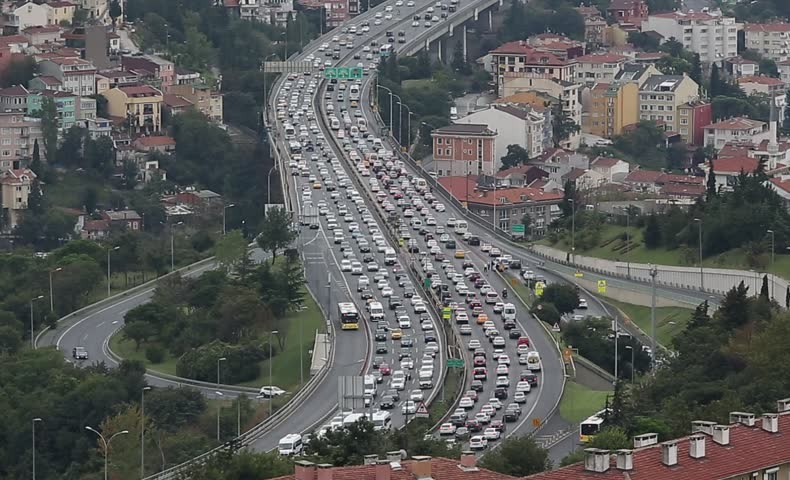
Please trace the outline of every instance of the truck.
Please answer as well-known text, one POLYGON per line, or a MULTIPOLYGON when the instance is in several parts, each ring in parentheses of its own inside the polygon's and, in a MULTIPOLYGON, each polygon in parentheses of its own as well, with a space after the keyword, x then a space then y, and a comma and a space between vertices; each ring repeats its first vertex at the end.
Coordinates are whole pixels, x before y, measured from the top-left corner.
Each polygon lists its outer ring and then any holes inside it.
POLYGON ((313 206, 305 206, 302 211, 301 220, 301 225, 310 227, 310 229, 319 229, 319 212, 317 207, 313 206))

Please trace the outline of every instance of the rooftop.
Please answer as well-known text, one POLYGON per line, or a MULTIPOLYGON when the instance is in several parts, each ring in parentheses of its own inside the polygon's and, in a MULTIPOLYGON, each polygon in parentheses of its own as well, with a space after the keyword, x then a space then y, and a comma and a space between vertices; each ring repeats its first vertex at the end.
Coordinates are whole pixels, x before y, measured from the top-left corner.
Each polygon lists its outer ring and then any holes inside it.
POLYGON ((155 96, 162 96, 162 92, 155 88, 147 85, 141 85, 139 86, 127 86, 115 87, 123 92, 128 96, 132 97, 155 96))
POLYGON ((707 125, 703 128, 708 129, 737 130, 749 130, 757 128, 762 128, 767 124, 764 122, 744 117, 735 117, 724 120, 707 125))
POLYGON ((780 22, 773 22, 771 23, 764 23, 760 24, 756 23, 746 23, 744 26, 744 30, 748 32, 790 32, 790 23, 780 22))
POLYGON ((759 160, 755 158, 746 156, 734 156, 736 157, 719 158, 711 161, 713 165, 714 172, 719 173, 733 173, 738 174, 742 172, 747 173, 753 172, 759 166, 759 160))
POLYGON ((643 91, 675 91, 681 83, 686 77, 682 75, 651 75, 645 82, 640 89, 643 91))
POLYGON ((623 182, 630 183, 656 183, 663 174, 663 173, 659 171, 639 169, 630 172, 625 178, 623 182))
POLYGON ((431 134, 450 135, 479 135, 494 136, 497 134, 490 130, 486 124, 453 124, 448 126, 433 130, 431 134))
POLYGON ((30 93, 24 86, 20 85, 16 85, 6 88, 0 89, 0 96, 26 96, 30 93))
POLYGON ((575 60, 580 63, 593 63, 598 64, 613 63, 624 62, 628 60, 627 56, 607 53, 603 53, 599 54, 592 54, 576 57, 575 60))
POLYGON ((698 12, 689 10, 688 12, 677 11, 671 12, 651 14, 650 17, 667 18, 677 20, 689 20, 702 21, 718 19, 722 17, 712 15, 706 12, 698 12))
POLYGON ((737 79, 738 84, 745 83, 753 83, 762 85, 773 86, 784 86, 784 82, 777 78, 765 76, 756 75, 752 75, 748 76, 743 76, 737 79))
POLYGON ((597 167, 610 168, 624 161, 620 159, 616 158, 608 157, 603 157, 599 156, 589 163, 593 166, 597 167))
POLYGON ((145 136, 137 139, 135 143, 143 147, 150 148, 161 146, 168 146, 175 145, 176 141, 172 137, 166 136, 145 136))
POLYGON ((456 176, 452 177, 440 177, 439 181, 453 196, 461 201, 466 201, 471 204, 504 206, 534 202, 548 201, 555 202, 562 200, 563 196, 562 192, 545 192, 537 188, 525 187, 496 189, 496 191, 478 190, 477 185, 478 176, 456 176))

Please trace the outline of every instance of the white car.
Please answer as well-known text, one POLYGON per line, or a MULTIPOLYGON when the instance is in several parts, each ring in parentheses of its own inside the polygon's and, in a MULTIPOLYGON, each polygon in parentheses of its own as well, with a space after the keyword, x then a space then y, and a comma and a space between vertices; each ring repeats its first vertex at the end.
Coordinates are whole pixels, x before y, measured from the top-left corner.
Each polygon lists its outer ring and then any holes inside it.
POLYGON ((438 203, 434 205, 437 212, 444 212, 446 209, 445 205, 441 203, 438 203))
POLYGON ((286 392, 278 387, 274 386, 262 386, 259 392, 260 396, 267 398, 280 396, 285 394, 286 392))
POLYGON ((404 401, 403 407, 402 405, 401 411, 403 415, 412 415, 416 413, 416 403, 413 401, 409 400, 405 402, 404 401))
POLYGON ((488 402, 489 405, 493 406, 496 410, 500 410, 503 406, 500 400, 496 398, 490 398, 488 402))
POLYGON ((588 304, 586 299, 580 297, 578 307, 576 308, 582 309, 586 309, 588 308, 588 304))
POLYGON ((455 434, 456 430, 456 426, 451 423, 445 423, 440 426, 439 433, 441 435, 451 435, 455 434))
POLYGON ((509 356, 505 354, 503 354, 499 356, 497 360, 498 364, 503 365, 508 365, 508 367, 511 363, 509 356))
POLYGON ((405 358, 401 360, 400 365, 402 369, 406 370, 410 370, 414 368, 414 363, 412 359, 410 358, 405 358))
POLYGON ((474 407, 474 401, 469 397, 462 397, 459 403, 459 407, 462 408, 466 409, 470 409, 474 407))
POLYGON ((423 401, 424 397, 423 392, 422 390, 416 389, 416 390, 411 390, 409 399, 416 402, 423 401))
POLYGON ((468 350, 473 351, 478 348, 481 348, 481 342, 477 339, 473 339, 468 342, 468 350))
POLYGON ((519 356, 524 355, 526 355, 530 350, 529 346, 525 344, 521 344, 517 346, 517 352, 519 356))
POLYGON ((352 265, 351 261, 347 259, 343 259, 342 261, 341 259, 341 271, 346 272, 351 272, 352 270, 352 265))
POLYGON ((499 440, 500 436, 500 431, 494 428, 487 428, 484 432, 484 436, 486 440, 490 441, 494 441, 499 440))
POLYGON ((360 262, 354 261, 351 264, 351 271, 352 275, 362 275, 362 266, 360 262))
POLYGON ((487 439, 481 435, 477 435, 470 438, 469 448, 472 450, 483 450, 487 448, 487 439))
POLYGON ((382 287, 381 292, 382 296, 386 298, 387 297, 391 297, 393 294, 394 293, 392 287, 387 286, 383 288, 382 287))
POLYGON ((522 391, 518 391, 514 394, 514 398, 513 402, 521 404, 522 403, 526 403, 527 399, 526 393, 522 391))
POLYGON ((531 387, 528 381, 519 381, 516 386, 516 391, 518 392, 522 392, 527 393, 531 391, 531 387))
POLYGON ((406 6, 409 7, 413 7, 415 6, 415 2, 410 0, 410 1, 407 2, 406 6))
POLYGON ((403 329, 410 329, 411 327, 411 322, 410 318, 406 316, 403 316, 398 318, 398 323, 400 328, 403 329))
POLYGON ((508 375, 509 373, 509 368, 507 365, 503 364, 499 364, 496 368, 496 374, 499 375, 508 375))

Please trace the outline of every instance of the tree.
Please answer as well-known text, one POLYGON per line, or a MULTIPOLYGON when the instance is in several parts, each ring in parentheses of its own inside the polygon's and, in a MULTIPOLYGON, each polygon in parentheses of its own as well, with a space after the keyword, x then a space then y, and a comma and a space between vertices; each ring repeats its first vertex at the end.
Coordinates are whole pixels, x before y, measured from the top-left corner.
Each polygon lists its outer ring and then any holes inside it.
POLYGON ((30 168, 38 177, 42 177, 44 175, 43 166, 41 160, 38 140, 37 137, 34 141, 31 164, 30 168))
POLYGON ((215 256, 221 268, 226 272, 230 272, 240 265, 244 257, 248 255, 247 246, 247 242, 240 230, 233 230, 220 239, 215 246, 215 256))
POLYGON ((106 179, 113 173, 115 165, 115 148, 112 139, 108 136, 102 136, 97 139, 86 138, 84 142, 84 160, 85 166, 94 170, 106 179))
POLYGON ((500 170, 503 170, 521 165, 527 164, 529 160, 529 155, 525 148, 517 144, 512 144, 507 146, 507 153, 501 157, 501 164, 500 170))
POLYGON ((543 293, 541 297, 541 301, 551 303, 556 307, 560 314, 573 312, 579 306, 579 297, 578 293, 574 287, 566 284, 552 283, 544 288, 543 293))
POLYGON ((666 151, 667 167, 669 169, 685 168, 688 158, 688 149, 685 143, 679 142, 671 145, 666 151))
POLYGON ((723 82, 720 77, 719 69, 716 63, 713 63, 711 67, 710 79, 709 84, 709 94, 711 98, 715 98, 717 96, 722 94, 722 84, 723 82))
POLYGON ((568 140, 570 136, 579 132, 580 130, 580 126, 574 122, 562 108, 560 105, 555 110, 552 123, 553 139, 555 147, 559 147, 562 142, 568 140))
POLYGON ((118 0, 112 0, 109 6, 109 14, 112 20, 113 28, 115 28, 117 20, 122 14, 122 6, 118 0))
POLYGON ((259 247, 263 250, 272 254, 272 264, 276 261, 277 252, 289 246, 297 238, 298 233, 292 226, 291 214, 286 210, 282 208, 271 208, 267 213, 261 227, 261 232, 256 239, 259 247))
POLYGON ((769 290, 768 278, 765 274, 762 279, 762 283, 760 293, 759 295, 761 299, 763 299, 767 301, 770 297, 769 290))
POLYGON ((82 205, 84 208, 86 213, 90 215, 96 210, 98 199, 98 192, 95 186, 89 185, 85 187, 82 193, 82 205))
POLYGON ((589 446, 591 448, 596 448, 615 451, 614 450, 629 448, 631 444, 631 439, 623 428, 619 427, 607 427, 600 432, 590 441, 589 446))
POLYGON ((563 199, 560 205, 560 210, 561 208, 563 218, 570 218, 575 212, 576 207, 574 203, 578 200, 576 197, 576 185, 572 180, 568 179, 564 184, 563 189, 563 199))
POLYGON ((29 81, 33 79, 38 72, 38 66, 33 57, 34 56, 24 56, 20 58, 14 56, 9 64, 5 68, 0 76, 0 85, 4 88, 10 87, 16 85, 20 85, 27 86, 29 81))
POLYGON ((700 59, 700 55, 694 52, 693 57, 691 64, 691 70, 689 74, 690 78, 695 81, 699 85, 703 85, 702 68, 700 59))
POLYGON ((124 337, 135 342, 135 350, 138 351, 141 344, 146 342, 156 334, 155 328, 149 323, 145 321, 138 321, 125 325, 122 331, 124 337))
POLYGON ((57 160, 58 134, 59 125, 58 118, 57 107, 53 98, 46 96, 42 99, 40 114, 42 134, 42 138, 44 143, 44 152, 48 162, 53 165, 57 160))
POLYGON ((785 304, 786 308, 790 309, 790 286, 788 286, 786 292, 785 304))
POLYGON ((84 164, 83 149, 85 136, 83 128, 74 125, 65 132, 56 155, 59 163, 73 167, 86 167, 90 168, 90 166, 84 164))
POLYGON ((661 231, 657 216, 653 213, 647 219, 643 236, 643 240, 646 248, 650 249, 654 249, 661 245, 661 231))
POLYGON ((496 450, 487 451, 478 462, 478 466, 504 474, 518 477, 522 477, 545 471, 551 468, 551 462, 547 450, 539 446, 532 437, 526 436, 510 436, 503 441, 496 450))

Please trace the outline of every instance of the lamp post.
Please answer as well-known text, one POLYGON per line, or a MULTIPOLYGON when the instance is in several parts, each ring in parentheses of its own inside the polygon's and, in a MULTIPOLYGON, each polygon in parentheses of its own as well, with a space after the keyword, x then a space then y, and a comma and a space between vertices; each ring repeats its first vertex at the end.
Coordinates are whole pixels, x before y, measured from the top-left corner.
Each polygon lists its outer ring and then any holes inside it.
MULTIPOLYGON (((766 231, 771 235, 771 269, 774 270, 775 254, 775 231, 770 229, 766 231)), ((771 299, 775 298, 775 273, 772 273, 771 299)))
POLYGON ((271 204, 271 175, 274 170, 277 170, 277 165, 273 165, 270 169, 267 176, 267 204, 271 204))
MULTIPOLYGON (((279 333, 276 329, 270 332, 269 341, 269 357, 268 361, 269 365, 269 383, 270 389, 273 385, 273 377, 272 373, 273 355, 272 342, 275 335, 279 333)), ((273 397, 274 396, 270 395, 269 402, 269 417, 271 417, 273 409, 273 397)))
MULTIPOLYGON (((221 408, 221 404, 218 400, 217 405, 217 414, 216 435, 216 439, 219 443, 220 439, 220 429, 221 421, 220 423, 221 408)), ((214 393, 219 397, 224 397, 223 393, 219 391, 215 391, 214 393)))
POLYGON ((655 265, 649 264, 649 273, 651 277, 651 289, 652 291, 651 302, 651 369, 655 369, 656 343, 656 278, 658 271, 655 265))
POLYGON ((227 360, 227 358, 226 357, 222 357, 217 359, 217 387, 219 390, 220 386, 220 368, 221 362, 223 362, 227 360))
POLYGON ((701 291, 704 291, 704 280, 703 257, 702 239, 703 231, 703 222, 701 218, 694 218, 693 221, 698 222, 699 228, 698 227, 699 257, 700 279, 700 286, 701 291))
POLYGON ((127 429, 113 434, 107 441, 102 434, 90 426, 86 426, 85 428, 90 431, 96 434, 101 440, 103 444, 104 448, 104 480, 108 480, 108 460, 109 448, 112 440, 116 437, 120 435, 128 434, 129 432, 127 429))
POLYGON ((390 97, 389 120, 389 125, 390 131, 392 130, 393 118, 393 94, 392 90, 387 87, 381 85, 377 83, 376 86, 377 90, 377 94, 379 88, 383 89, 389 92, 390 97))
POLYGON ((634 361, 635 361, 634 350, 632 346, 628 345, 624 347, 626 348, 624 349, 632 351, 631 352, 631 382, 633 385, 634 381, 634 374, 635 370, 634 361))
POLYGON ((42 294, 30 300, 30 320, 31 342, 31 348, 35 350, 35 339, 34 316, 34 302, 38 300, 45 298, 42 294))
POLYGON ((31 420, 32 426, 32 480, 36 480, 36 423, 42 421, 42 418, 36 417, 31 420))
POLYGON ((284 60, 287 61, 288 59, 288 38, 287 33, 288 27, 286 22, 285 32, 282 33, 281 36, 284 40, 284 60))
POLYGON ((410 129, 411 116, 414 115, 411 111, 409 107, 401 102, 398 102, 398 105, 402 108, 406 108, 407 112, 407 153, 411 146, 411 127, 410 129))
MULTIPOLYGON (((221 362, 227 361, 227 357, 221 357, 217 359, 217 389, 221 388, 220 387, 220 370, 221 362)), ((216 436, 218 443, 220 440, 220 406, 218 402, 217 415, 217 427, 216 436)), ((219 396, 223 396, 222 391, 221 393, 218 389, 215 393, 219 396)))
POLYGON ((174 264, 174 233, 175 227, 176 227, 183 224, 183 222, 177 222, 179 223, 171 224, 170 227, 171 233, 170 237, 171 243, 170 241, 171 251, 171 271, 172 273, 175 269, 174 264))
POLYGON ((262 111, 263 115, 263 127, 266 128, 266 122, 268 119, 267 115, 268 99, 268 93, 267 88, 266 77, 265 64, 267 60, 273 57, 276 57, 277 53, 273 53, 264 58, 263 65, 264 63, 263 72, 263 92, 264 102, 262 111))
POLYGON ((240 427, 241 425, 240 404, 241 394, 239 394, 236 399, 237 407, 237 437, 240 437, 241 433, 240 427))
MULTIPOLYGON (((630 244, 630 212, 631 204, 620 208, 625 210, 626 218, 626 238, 627 244, 630 244)), ((631 279, 630 278, 630 259, 626 258, 627 264, 627 278, 631 279)))
POLYGON ((222 224, 222 231, 223 237, 226 233, 226 213, 227 209, 232 208, 236 206, 236 205, 232 203, 223 207, 222 224))
POLYGON ((54 306, 53 283, 53 275, 54 273, 62 271, 62 267, 58 267, 58 268, 49 271, 49 279, 50 307, 50 311, 54 313, 54 306))
POLYGON ((401 128, 402 118, 402 101, 401 97, 395 94, 391 94, 391 100, 394 96, 398 100, 397 102, 399 106, 399 114, 398 118, 399 120, 398 131, 397 142, 400 146, 402 141, 401 139, 402 127, 401 128))
POLYGON ((141 389, 141 460, 140 471, 141 479, 145 477, 145 446, 144 442, 145 438, 145 414, 144 408, 145 392, 151 390, 151 386, 146 386, 141 389))
POLYGON ((110 297, 111 293, 111 252, 119 250, 121 246, 114 246, 116 247, 108 248, 107 253, 107 297, 110 297))
POLYGON ((575 199, 568 199, 569 203, 571 203, 572 209, 572 235, 571 250, 571 254, 572 264, 575 265, 575 199))

